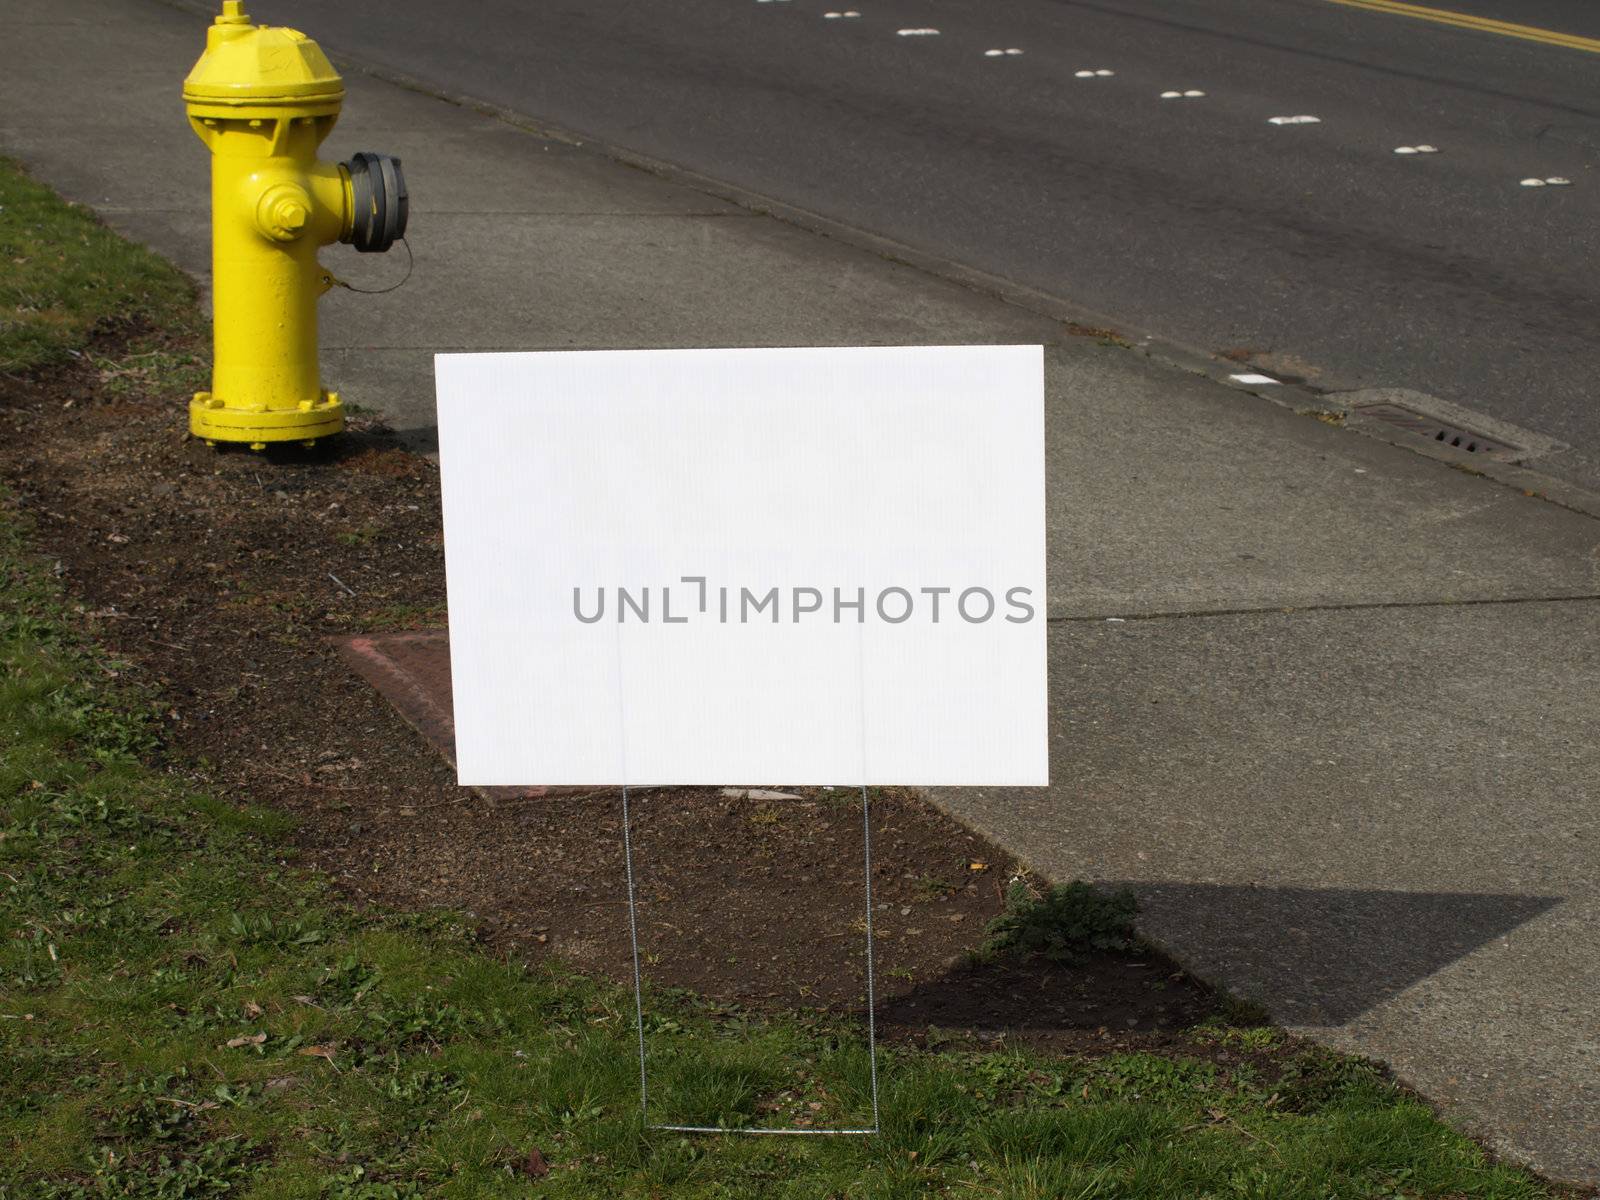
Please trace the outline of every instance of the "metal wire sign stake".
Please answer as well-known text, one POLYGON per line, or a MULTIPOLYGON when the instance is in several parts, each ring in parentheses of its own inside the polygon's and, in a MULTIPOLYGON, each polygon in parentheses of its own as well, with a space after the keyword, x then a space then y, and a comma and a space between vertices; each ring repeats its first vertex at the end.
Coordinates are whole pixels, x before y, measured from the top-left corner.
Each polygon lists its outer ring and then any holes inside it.
POLYGON ((642 984, 628 786, 622 787, 622 820, 630 938, 631 942, 639 1072, 641 1112, 646 1129, 685 1133, 808 1136, 848 1136, 872 1135, 880 1132, 879 1090, 876 1047, 872 863, 870 804, 867 788, 864 784, 861 788, 863 828, 865 916, 865 969, 871 1116, 871 1127, 832 1129, 724 1127, 651 1123, 650 1118, 647 1055, 643 1013, 642 984))

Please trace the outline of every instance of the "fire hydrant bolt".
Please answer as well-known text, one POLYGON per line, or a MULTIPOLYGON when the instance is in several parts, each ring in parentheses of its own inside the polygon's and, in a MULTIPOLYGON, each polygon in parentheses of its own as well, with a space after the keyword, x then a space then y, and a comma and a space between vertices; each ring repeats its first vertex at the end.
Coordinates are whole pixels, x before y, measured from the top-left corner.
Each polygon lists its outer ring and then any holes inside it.
POLYGON ((278 184, 263 192, 257 207, 256 219, 263 233, 274 240, 285 242, 294 240, 304 232, 310 216, 312 202, 304 190, 295 185, 278 184))
POLYGON ((208 30, 206 49, 184 83, 184 98, 190 123, 212 154, 214 365, 211 391, 198 394, 190 408, 190 432, 210 442, 241 442, 258 448, 270 442, 311 441, 340 431, 345 423, 338 395, 322 389, 318 363, 317 302, 333 277, 316 262, 319 247, 344 240, 364 250, 383 249, 405 233, 406 192, 397 159, 364 153, 347 165, 321 161, 317 151, 338 118, 344 95, 342 80, 315 42, 293 29, 252 25, 241 0, 224 0, 222 13, 208 30), (374 189, 367 180, 375 168, 389 186, 374 189), (371 234, 375 226, 388 236, 380 240, 371 234))

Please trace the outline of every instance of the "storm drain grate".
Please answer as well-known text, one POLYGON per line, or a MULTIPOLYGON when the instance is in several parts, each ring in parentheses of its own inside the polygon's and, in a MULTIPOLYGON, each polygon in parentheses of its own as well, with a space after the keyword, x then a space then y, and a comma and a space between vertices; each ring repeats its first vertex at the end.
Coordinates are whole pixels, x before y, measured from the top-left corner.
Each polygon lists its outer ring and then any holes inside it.
POLYGON ((1524 453, 1523 448, 1394 404, 1377 404, 1361 407, 1358 412, 1375 417, 1389 424, 1445 445, 1489 457, 1511 459, 1524 453))

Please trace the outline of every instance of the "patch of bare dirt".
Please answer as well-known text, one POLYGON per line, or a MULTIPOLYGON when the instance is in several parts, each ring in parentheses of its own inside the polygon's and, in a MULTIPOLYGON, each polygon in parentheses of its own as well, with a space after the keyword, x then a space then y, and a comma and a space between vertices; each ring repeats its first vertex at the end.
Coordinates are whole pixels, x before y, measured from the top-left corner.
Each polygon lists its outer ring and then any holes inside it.
MULTIPOLYGON (((33 524, 35 537, 103 641, 158 690, 171 762, 215 790, 293 813, 305 861, 327 873, 351 900, 415 910, 447 905, 471 914, 486 941, 512 955, 564 957, 582 968, 628 979, 630 967, 618 794, 516 800, 456 787, 451 769, 334 651, 333 634, 442 624, 445 599, 437 469, 370 418, 318 450, 217 451, 187 438, 182 398, 115 394, 87 358, 58 372, 0 380, 0 475, 33 524)), ((653 982, 744 1005, 854 1009, 863 999, 861 817, 857 792, 808 790, 792 801, 723 796, 717 788, 637 792, 633 812, 645 972, 653 982)), ((1185 1032, 1216 1010, 1217 999, 1156 954, 1104 955, 1080 967, 1010 962, 980 968, 966 963, 1018 865, 911 792, 887 791, 873 795, 879 1010, 889 1036, 922 1039, 930 1027, 1010 1035, 1086 1052, 1144 1048, 1227 1054, 1185 1032)))

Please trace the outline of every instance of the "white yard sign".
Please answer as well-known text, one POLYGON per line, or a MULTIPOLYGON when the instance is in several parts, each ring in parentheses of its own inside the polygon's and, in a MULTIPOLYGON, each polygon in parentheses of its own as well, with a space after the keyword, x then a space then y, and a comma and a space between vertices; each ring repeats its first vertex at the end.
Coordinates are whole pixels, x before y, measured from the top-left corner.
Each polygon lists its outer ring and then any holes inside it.
POLYGON ((1037 345, 451 354, 436 358, 458 777, 467 785, 824 784, 1046 784, 1047 774, 1046 629, 1042 350, 1037 345))

